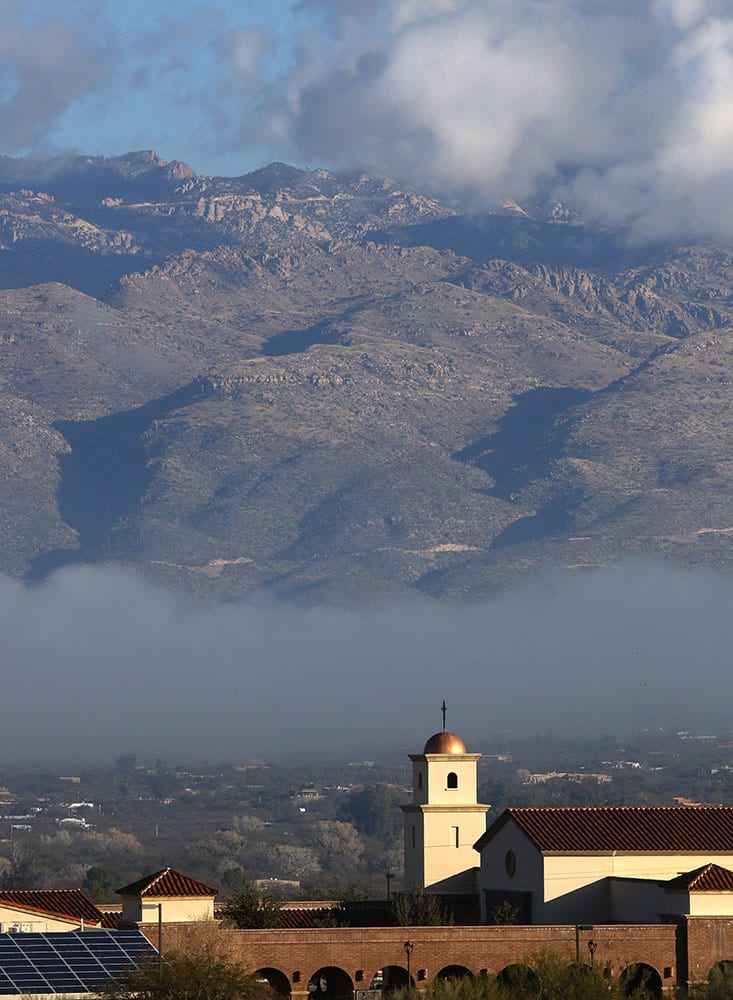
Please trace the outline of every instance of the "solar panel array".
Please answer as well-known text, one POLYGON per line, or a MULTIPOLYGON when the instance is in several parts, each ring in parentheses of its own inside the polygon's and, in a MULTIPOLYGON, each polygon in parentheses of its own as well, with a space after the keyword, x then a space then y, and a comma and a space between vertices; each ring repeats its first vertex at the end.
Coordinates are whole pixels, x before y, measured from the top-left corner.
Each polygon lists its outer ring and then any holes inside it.
POLYGON ((157 961, 157 952, 141 932, 95 929, 84 931, 48 933, 0 933, 0 995, 81 993, 94 991, 110 978, 118 975, 127 968, 138 965, 144 960, 157 961))

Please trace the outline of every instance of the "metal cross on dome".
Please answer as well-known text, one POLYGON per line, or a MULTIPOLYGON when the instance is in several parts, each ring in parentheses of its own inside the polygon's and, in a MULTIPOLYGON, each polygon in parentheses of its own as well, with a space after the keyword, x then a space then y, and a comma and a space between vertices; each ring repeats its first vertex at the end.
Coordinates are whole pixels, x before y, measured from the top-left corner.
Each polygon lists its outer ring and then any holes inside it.
POLYGON ((443 732, 447 731, 446 730, 446 704, 444 699, 441 707, 443 722, 443 732))

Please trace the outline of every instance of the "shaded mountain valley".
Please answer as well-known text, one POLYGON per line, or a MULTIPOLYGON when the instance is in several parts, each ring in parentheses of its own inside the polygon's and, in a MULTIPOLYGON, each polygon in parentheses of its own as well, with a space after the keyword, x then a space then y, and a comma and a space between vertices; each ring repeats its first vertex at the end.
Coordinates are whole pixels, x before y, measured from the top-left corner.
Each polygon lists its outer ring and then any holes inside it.
POLYGON ((301 601, 375 604, 416 591, 434 597, 474 597, 550 567, 576 571, 636 555, 727 570, 733 560, 733 490, 731 368, 733 349, 733 249, 720 245, 631 247, 622 234, 596 230, 559 206, 509 206, 476 218, 376 174, 302 171, 278 163, 239 178, 204 177, 146 151, 122 157, 0 162, 0 477, 5 502, 0 571, 37 580, 60 565, 81 562, 122 564, 201 597, 232 597, 258 590, 301 601))

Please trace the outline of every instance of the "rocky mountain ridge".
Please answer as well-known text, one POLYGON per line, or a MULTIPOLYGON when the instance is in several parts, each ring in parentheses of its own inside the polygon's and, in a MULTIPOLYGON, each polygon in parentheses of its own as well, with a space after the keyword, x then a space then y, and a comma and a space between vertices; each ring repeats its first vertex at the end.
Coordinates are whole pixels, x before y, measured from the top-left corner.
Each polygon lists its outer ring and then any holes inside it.
POLYGON ((49 162, 0 159, 0 475, 4 498, 0 569, 35 580, 56 567, 80 561, 128 565, 196 594, 225 597, 262 589, 306 601, 374 602, 415 591, 433 596, 475 596, 548 567, 591 567, 634 554, 726 569, 733 553, 730 366, 733 347, 733 248, 725 246, 634 247, 619 233, 595 230, 562 208, 507 205, 493 213, 468 215, 376 174, 303 171, 278 163, 239 178, 198 177, 187 165, 139 152, 108 160, 84 157, 49 162))

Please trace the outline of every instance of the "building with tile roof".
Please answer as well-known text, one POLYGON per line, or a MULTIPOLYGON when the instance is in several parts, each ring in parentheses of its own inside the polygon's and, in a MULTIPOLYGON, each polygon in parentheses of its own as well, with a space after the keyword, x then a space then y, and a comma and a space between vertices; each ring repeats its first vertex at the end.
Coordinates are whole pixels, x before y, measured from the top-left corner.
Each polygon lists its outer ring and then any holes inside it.
POLYGON ((122 911, 121 924, 176 923, 214 919, 214 899, 219 890, 168 867, 144 877, 115 891, 122 899, 122 911))
POLYGON ((480 884, 482 922, 491 923, 494 909, 507 902, 517 911, 521 923, 659 922, 676 919, 695 910, 700 915, 733 914, 733 808, 724 806, 704 807, 609 807, 512 808, 505 810, 474 845, 481 857, 480 884))
POLYGON ((65 931, 104 926, 104 916, 80 889, 0 889, 0 933, 16 931, 43 933, 57 931, 65 931))

